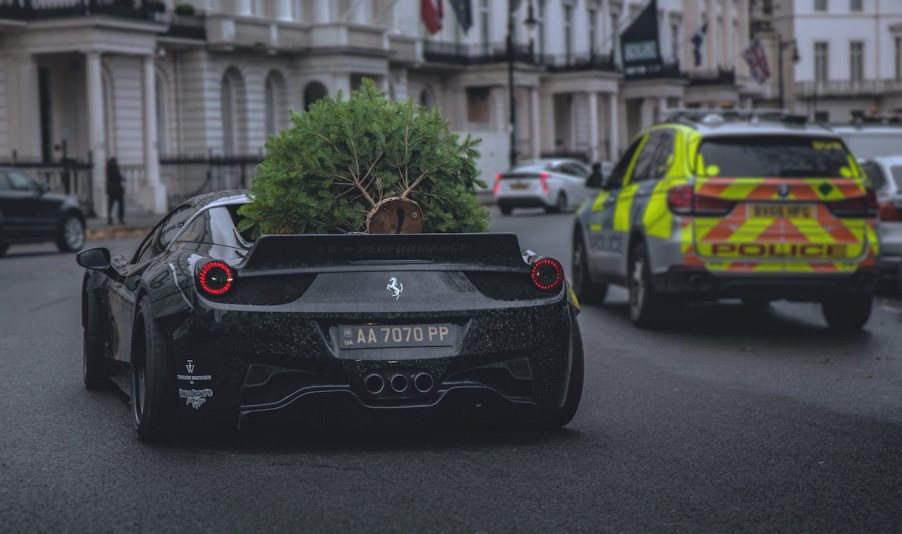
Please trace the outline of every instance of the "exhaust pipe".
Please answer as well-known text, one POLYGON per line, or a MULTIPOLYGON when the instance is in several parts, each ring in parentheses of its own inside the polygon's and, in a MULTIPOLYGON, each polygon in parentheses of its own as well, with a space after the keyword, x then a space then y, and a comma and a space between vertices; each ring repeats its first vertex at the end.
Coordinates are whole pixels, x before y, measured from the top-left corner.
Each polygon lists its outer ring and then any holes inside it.
POLYGON ((383 378, 378 374, 373 373, 367 376, 364 381, 364 385, 366 390, 371 394, 375 395, 380 393, 383 391, 385 383, 383 378))
POLYGON ((408 381, 407 377, 401 374, 394 374, 390 379, 390 384, 392 389, 397 393, 401 393, 407 390, 408 386, 408 381))
POLYGON ((414 386, 417 391, 421 393, 425 393, 431 390, 434 385, 434 381, 431 375, 427 373, 423 372, 424 373, 419 373, 414 376, 414 386))

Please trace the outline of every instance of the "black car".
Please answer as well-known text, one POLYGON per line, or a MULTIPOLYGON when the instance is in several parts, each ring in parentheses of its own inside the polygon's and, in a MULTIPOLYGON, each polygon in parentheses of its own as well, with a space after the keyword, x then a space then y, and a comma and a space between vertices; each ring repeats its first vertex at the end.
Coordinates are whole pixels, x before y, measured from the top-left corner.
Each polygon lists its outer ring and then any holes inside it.
POLYGON ((47 187, 39 183, 19 169, 12 167, 0 167, 0 255, 3 255, 11 244, 54 241, 61 252, 77 251, 85 244, 85 215, 74 198, 49 192, 47 187))
POLYGON ((534 425, 553 427, 565 425, 573 418, 581 397, 583 377, 582 342, 576 318, 578 307, 558 261, 522 251, 514 234, 298 235, 266 235, 252 241, 236 229, 239 207, 248 201, 244 191, 197 196, 168 214, 141 243, 132 258, 112 257, 105 248, 80 251, 77 262, 88 270, 83 282, 84 382, 89 389, 105 386, 110 378, 131 396, 134 425, 142 439, 166 438, 179 429, 205 427, 208 422, 236 429, 251 421, 336 420, 366 424, 418 422, 478 410, 534 425))

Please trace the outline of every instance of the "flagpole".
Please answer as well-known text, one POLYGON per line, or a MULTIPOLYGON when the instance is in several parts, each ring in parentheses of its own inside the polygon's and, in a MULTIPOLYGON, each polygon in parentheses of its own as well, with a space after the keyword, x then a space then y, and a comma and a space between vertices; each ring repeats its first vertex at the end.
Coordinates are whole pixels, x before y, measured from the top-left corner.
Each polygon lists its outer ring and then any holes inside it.
POLYGON ((513 23, 512 0, 508 0, 507 9, 507 49, 508 71, 509 99, 509 112, 510 144, 509 161, 511 169, 515 166, 517 161, 516 138, 516 111, 515 98, 514 75, 513 23))

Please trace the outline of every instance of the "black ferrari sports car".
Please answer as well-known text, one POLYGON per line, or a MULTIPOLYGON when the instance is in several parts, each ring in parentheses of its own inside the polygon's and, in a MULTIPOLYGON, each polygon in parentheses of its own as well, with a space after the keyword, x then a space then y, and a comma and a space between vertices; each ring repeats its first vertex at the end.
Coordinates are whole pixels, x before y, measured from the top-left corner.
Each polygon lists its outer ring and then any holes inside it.
POLYGON ((78 253, 78 264, 87 269, 82 292, 85 386, 92 390, 114 382, 131 396, 134 425, 143 439, 171 436, 177 429, 205 427, 209 423, 237 428, 253 421, 272 422, 332 421, 367 424, 385 421, 395 424, 452 416, 459 419, 476 410, 529 425, 552 427, 567 425, 577 411, 583 384, 583 347, 576 317, 578 306, 558 261, 521 250, 514 234, 265 235, 255 240, 237 230, 238 208, 248 201, 245 190, 197 196, 172 211, 148 234, 131 258, 111 256, 106 248, 91 248, 78 253))

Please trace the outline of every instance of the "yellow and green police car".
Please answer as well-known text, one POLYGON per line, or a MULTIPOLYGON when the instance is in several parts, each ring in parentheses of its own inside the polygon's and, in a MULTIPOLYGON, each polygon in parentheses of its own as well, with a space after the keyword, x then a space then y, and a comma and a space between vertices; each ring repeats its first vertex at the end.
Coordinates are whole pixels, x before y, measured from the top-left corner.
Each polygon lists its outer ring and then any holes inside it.
POLYGON ((825 126, 808 124, 777 113, 739 113, 681 112, 668 122, 650 127, 637 136, 602 184, 589 184, 599 191, 579 208, 573 232, 573 290, 582 302, 602 302, 611 283, 628 288, 630 317, 636 326, 651 326, 667 319, 673 303, 737 298, 757 306, 778 299, 819 302, 830 328, 859 330, 870 316, 875 285, 878 248, 876 221, 878 206, 874 192, 867 187, 860 167, 839 136, 825 126))

